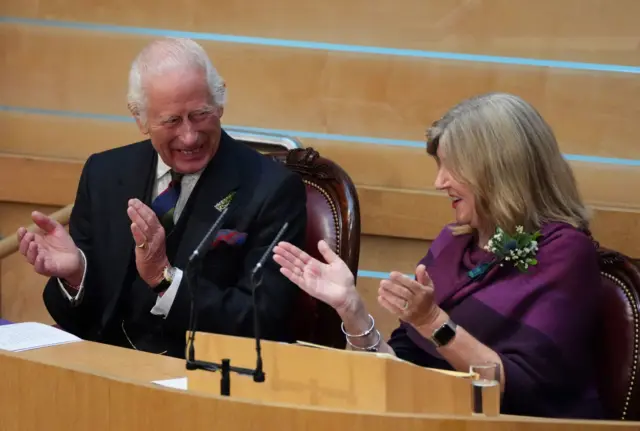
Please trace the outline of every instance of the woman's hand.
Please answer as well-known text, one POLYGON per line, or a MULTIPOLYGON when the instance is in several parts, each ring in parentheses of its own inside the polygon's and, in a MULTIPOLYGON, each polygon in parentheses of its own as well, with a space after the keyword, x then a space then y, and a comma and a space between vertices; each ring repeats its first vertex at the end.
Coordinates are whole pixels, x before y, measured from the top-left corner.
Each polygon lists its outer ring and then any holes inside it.
POLYGON ((326 242, 321 240, 317 248, 327 263, 322 263, 297 247, 287 242, 281 242, 274 249, 274 259, 281 267, 281 273, 310 295, 326 303, 338 311, 347 309, 360 300, 354 285, 354 277, 347 265, 332 251, 326 242))
POLYGON ((391 272, 389 280, 383 280, 380 284, 378 300, 380 305, 406 322, 417 328, 423 326, 433 324, 439 316, 441 309, 434 303, 434 293, 433 284, 427 273, 424 265, 419 265, 416 270, 416 276, 417 280, 412 279, 398 272, 391 272))

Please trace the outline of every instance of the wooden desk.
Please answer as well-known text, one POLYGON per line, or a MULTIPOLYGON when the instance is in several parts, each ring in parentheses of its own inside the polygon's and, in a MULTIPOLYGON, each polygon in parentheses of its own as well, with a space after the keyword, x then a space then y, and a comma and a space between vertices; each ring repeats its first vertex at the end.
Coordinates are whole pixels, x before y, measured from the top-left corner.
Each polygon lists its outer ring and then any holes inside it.
POLYGON ((69 369, 89 372, 146 383, 158 380, 182 377, 186 376, 185 361, 180 359, 92 342, 84 341, 83 342, 67 344, 17 353, 17 356, 47 364, 69 369))
POLYGON ((402 431, 407 430, 472 431, 538 431, 639 430, 640 423, 625 423, 594 421, 565 421, 501 416, 496 418, 443 416, 437 415, 381 414, 252 402, 189 391, 174 390, 149 383, 154 380, 186 376, 184 361, 90 342, 81 342, 18 353, 0 352, 0 430, 5 431, 46 430, 50 431, 93 430, 142 431, 149 430, 158 431, 184 429, 190 431, 215 429, 240 431, 260 429, 325 431, 329 429, 356 431, 402 431))

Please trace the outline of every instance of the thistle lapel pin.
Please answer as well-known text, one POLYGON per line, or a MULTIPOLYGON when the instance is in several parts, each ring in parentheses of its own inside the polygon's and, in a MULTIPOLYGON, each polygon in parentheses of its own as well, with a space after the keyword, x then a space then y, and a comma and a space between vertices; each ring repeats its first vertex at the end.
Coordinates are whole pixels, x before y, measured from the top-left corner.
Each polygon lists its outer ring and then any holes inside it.
POLYGON ((220 212, 224 211, 228 206, 232 200, 235 195, 236 191, 232 191, 225 197, 217 203, 216 203, 214 207, 220 212))

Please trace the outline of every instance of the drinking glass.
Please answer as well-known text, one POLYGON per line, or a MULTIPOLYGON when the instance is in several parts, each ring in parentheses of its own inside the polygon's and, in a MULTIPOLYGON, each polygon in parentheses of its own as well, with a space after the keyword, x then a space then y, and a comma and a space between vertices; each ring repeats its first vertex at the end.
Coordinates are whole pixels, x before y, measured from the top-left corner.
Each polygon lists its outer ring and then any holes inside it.
POLYGON ((470 371, 473 375, 472 380, 472 391, 473 413, 493 416, 499 414, 500 388, 500 369, 498 364, 493 362, 487 362, 485 363, 470 365, 470 371))

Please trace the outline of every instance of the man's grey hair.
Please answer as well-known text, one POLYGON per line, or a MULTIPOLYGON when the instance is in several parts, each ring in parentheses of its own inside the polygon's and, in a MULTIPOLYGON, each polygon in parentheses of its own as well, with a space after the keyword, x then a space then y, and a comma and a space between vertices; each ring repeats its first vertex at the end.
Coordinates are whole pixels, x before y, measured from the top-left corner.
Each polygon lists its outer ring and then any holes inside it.
POLYGON ((204 70, 210 91, 213 104, 218 107, 224 107, 226 100, 226 87, 224 81, 212 64, 206 52, 199 44, 192 40, 183 38, 166 38, 153 42, 144 48, 136 58, 132 64, 129 75, 129 84, 127 97, 129 110, 135 115, 139 117, 142 122, 146 122, 146 99, 144 81, 150 77, 159 75, 170 70, 182 69, 187 70, 204 70))

